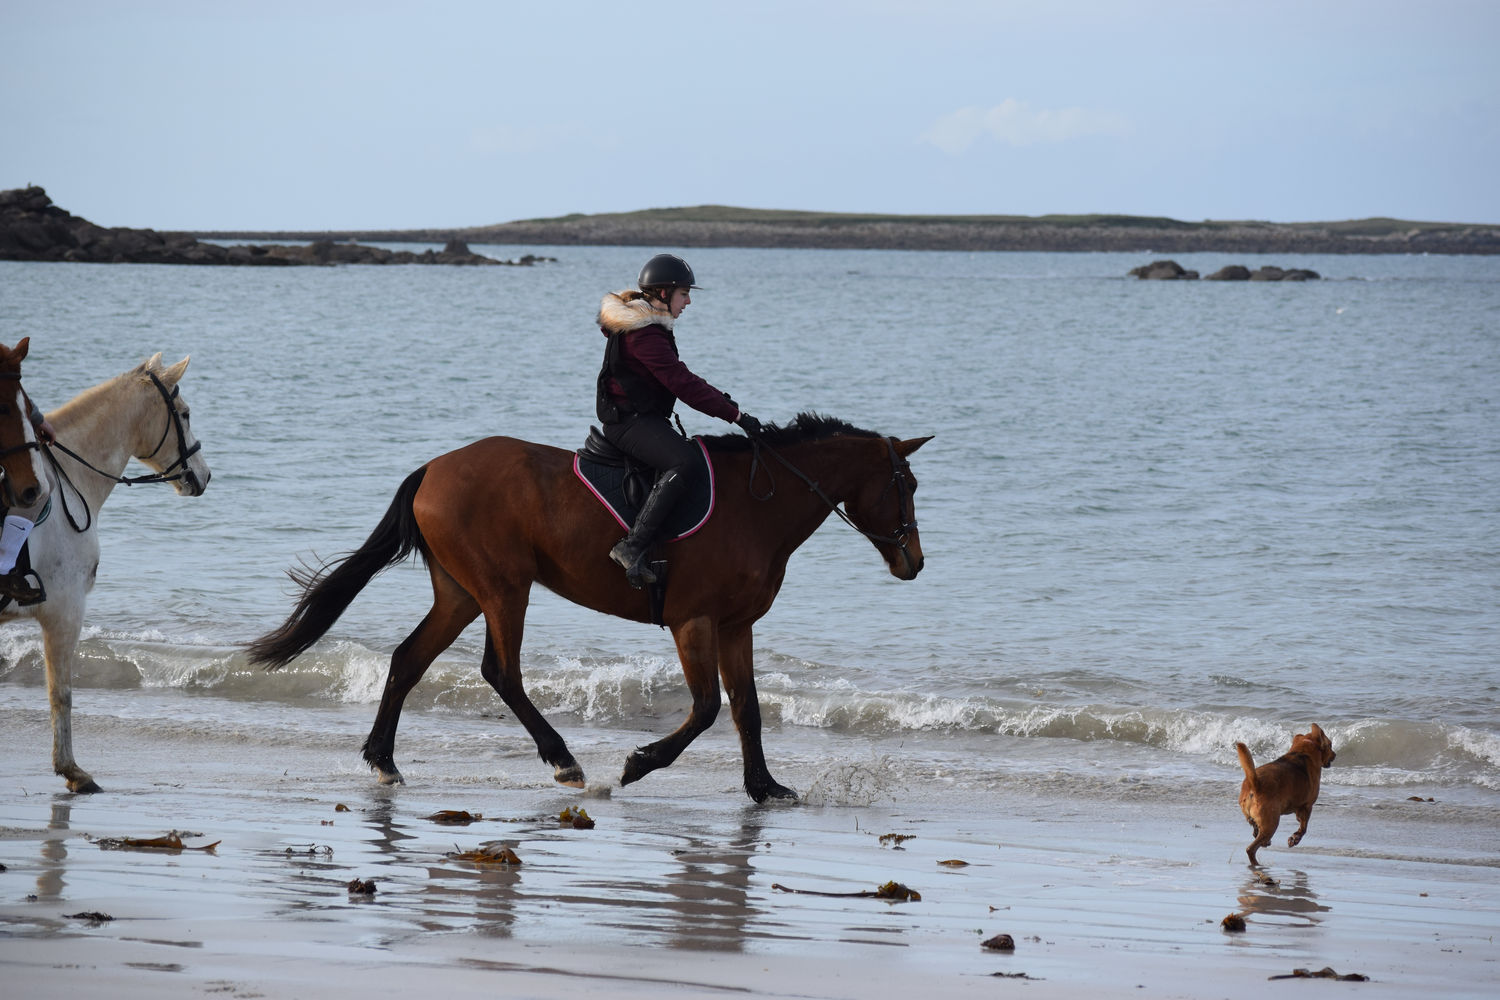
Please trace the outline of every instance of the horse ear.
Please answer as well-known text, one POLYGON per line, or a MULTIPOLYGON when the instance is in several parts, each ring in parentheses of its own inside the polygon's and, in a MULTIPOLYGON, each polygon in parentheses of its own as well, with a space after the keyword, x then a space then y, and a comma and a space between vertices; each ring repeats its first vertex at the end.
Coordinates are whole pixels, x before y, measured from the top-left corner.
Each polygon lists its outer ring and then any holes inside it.
POLYGON ((933 436, 911 439, 897 442, 896 447, 899 454, 903 457, 908 456, 917 450, 924 444, 933 439, 933 436))
POLYGON ((162 373, 161 377, 164 384, 169 385, 175 385, 181 378, 185 372, 190 360, 190 356, 187 356, 177 363, 162 373))
POLYGON ((12 350, 13 357, 16 362, 23 360, 27 354, 29 346, 29 337, 25 337, 20 340, 12 350))
POLYGON ((141 372, 154 371, 158 370, 162 367, 161 363, 162 353, 158 352, 139 366, 137 370, 141 372))

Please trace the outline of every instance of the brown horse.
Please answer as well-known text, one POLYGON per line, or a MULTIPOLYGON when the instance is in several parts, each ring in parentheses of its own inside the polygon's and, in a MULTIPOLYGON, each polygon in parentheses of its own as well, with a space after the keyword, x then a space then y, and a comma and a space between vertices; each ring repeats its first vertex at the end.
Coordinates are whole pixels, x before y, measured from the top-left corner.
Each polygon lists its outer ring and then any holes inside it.
POLYGON ((28 416, 28 399, 21 385, 21 363, 28 354, 29 338, 22 338, 13 349, 0 343, 0 469, 3 473, 3 481, 0 485, 0 506, 7 508, 28 508, 41 501, 45 479, 41 467, 40 446, 28 416))
MULTIPOLYGON (((302 595, 286 623, 249 645, 250 658, 273 669, 291 661, 322 637, 374 575, 417 550, 430 572, 435 601, 423 621, 394 652, 382 699, 363 753, 383 784, 403 781, 394 761, 394 738, 403 701, 436 657, 482 613, 487 627, 481 673, 530 733, 558 783, 583 788, 584 774, 562 739, 529 700, 522 685, 520 653, 525 611, 533 582, 585 607, 630 620, 650 621, 648 593, 632 589, 607 556, 622 528, 572 472, 572 452, 506 437, 491 437, 438 457, 412 473, 402 484, 382 521, 360 549, 315 571, 292 571, 302 595)), ((772 607, 791 555, 834 510, 873 543, 896 578, 910 581, 924 565, 911 496, 917 485, 906 458, 930 438, 900 441, 813 414, 802 414, 786 427, 768 427, 757 441, 737 435, 706 438, 719 490, 713 517, 692 536, 659 548, 671 562, 661 621, 672 630, 693 706, 677 731, 628 755, 621 781, 625 785, 671 763, 717 717, 722 679, 741 740, 746 791, 757 801, 797 796, 772 778, 765 762, 752 660, 752 625, 772 607)))

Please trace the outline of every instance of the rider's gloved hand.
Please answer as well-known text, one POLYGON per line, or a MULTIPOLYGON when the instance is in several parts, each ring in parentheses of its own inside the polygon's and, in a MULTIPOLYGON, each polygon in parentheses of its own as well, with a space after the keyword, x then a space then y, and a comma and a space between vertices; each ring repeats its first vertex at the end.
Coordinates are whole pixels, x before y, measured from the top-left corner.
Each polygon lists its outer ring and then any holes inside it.
POLYGON ((762 430, 760 421, 747 413, 741 412, 736 422, 749 436, 756 437, 760 435, 762 430))

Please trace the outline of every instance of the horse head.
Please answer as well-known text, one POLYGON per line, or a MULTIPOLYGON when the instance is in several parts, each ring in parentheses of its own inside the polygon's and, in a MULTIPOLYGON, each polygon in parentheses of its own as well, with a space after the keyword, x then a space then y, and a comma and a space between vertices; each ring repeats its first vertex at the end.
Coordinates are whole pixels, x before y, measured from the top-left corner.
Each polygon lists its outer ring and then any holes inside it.
POLYGON ((161 416, 141 420, 134 455, 165 480, 170 481, 179 495, 198 496, 204 492, 212 475, 190 426, 190 408, 181 395, 178 385, 189 363, 188 357, 169 367, 164 367, 159 352, 136 369, 139 385, 148 388, 152 399, 157 401, 156 407, 146 406, 144 412, 155 412, 161 416))
POLYGON ((29 350, 29 338, 22 338, 13 349, 0 343, 0 468, 3 472, 3 481, 0 485, 0 502, 10 508, 30 508, 42 499, 45 479, 41 464, 40 446, 30 420, 27 397, 21 385, 21 363, 29 350))
POLYGON ((891 574, 902 580, 913 580, 923 567, 924 561, 917 526, 913 495, 918 484, 907 461, 908 456, 930 440, 931 436, 901 441, 893 437, 877 439, 888 465, 880 463, 879 472, 867 476, 864 482, 844 500, 844 507, 851 522, 872 541, 886 562, 891 574))

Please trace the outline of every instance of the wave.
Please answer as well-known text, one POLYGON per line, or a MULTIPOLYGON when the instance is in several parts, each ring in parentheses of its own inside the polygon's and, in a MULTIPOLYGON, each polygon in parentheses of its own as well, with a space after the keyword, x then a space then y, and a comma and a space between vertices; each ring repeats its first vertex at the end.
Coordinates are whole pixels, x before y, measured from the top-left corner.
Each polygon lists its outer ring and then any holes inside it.
MULTIPOLYGON (((989 736, 1111 744, 1160 752, 1238 770, 1235 742, 1245 742, 1259 764, 1281 755, 1309 720, 1269 716, 1259 706, 1159 707, 1081 700, 1071 703, 985 694, 959 696, 872 688, 823 668, 767 653, 774 669, 761 669, 756 680, 766 724, 880 738, 920 734, 973 739, 989 736)), ((385 683, 388 655, 349 640, 325 641, 281 671, 268 672, 251 665, 239 648, 172 642, 152 633, 116 634, 92 628, 81 641, 77 687, 174 689, 237 700, 311 704, 378 704, 385 683)), ((1323 779, 1332 784, 1383 786, 1458 782, 1500 791, 1500 735, 1457 724, 1391 718, 1317 719, 1333 741, 1339 758, 1323 779)), ((684 715, 692 702, 676 660, 658 656, 565 656, 530 654, 524 668, 529 697, 545 715, 568 715, 598 726, 635 726, 643 719, 684 715)), ((507 711, 478 671, 479 651, 455 648, 433 665, 407 701, 407 709, 480 715, 507 711)), ((33 629, 0 629, 0 684, 45 685, 40 635, 33 629)), ((1147 688, 1123 693, 1117 684, 1112 693, 1147 701, 1160 694, 1147 688)))

